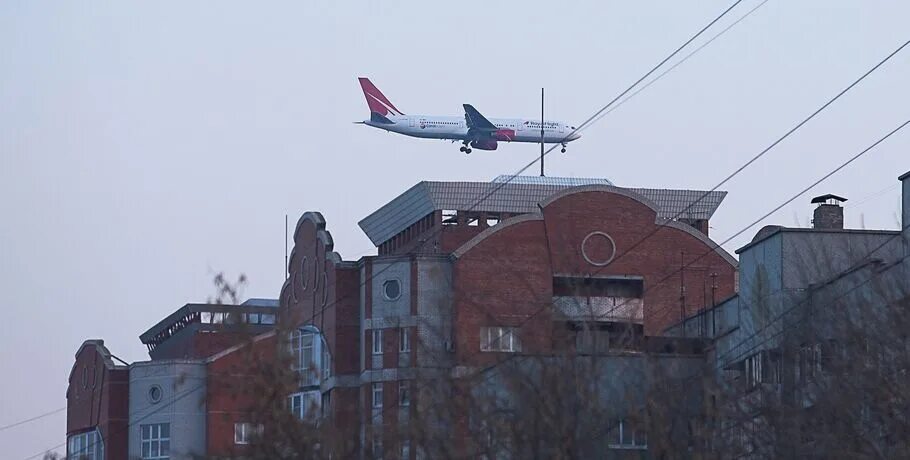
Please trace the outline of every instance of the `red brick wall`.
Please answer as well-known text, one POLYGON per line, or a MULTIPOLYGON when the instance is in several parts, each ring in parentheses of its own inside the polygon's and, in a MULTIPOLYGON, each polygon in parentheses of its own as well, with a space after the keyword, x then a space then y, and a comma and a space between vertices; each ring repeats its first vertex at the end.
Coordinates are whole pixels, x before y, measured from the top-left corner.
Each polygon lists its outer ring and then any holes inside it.
POLYGON ((644 276, 645 334, 657 335, 667 326, 679 320, 681 315, 680 289, 681 281, 685 281, 686 311, 689 315, 710 302, 711 273, 717 273, 717 299, 726 297, 734 293, 734 267, 702 241, 683 230, 655 224, 656 212, 638 201, 622 195, 604 192, 586 192, 569 195, 544 207, 548 238, 554 273, 610 275, 635 275, 644 276), (601 231, 611 236, 616 246, 616 255, 613 261, 605 267, 596 267, 587 263, 582 256, 581 245, 584 237, 594 231, 601 231))
MULTIPOLYGON (((542 220, 525 221, 500 229, 463 254, 454 265, 454 309, 456 317, 456 360, 463 365, 482 365, 496 360, 496 354, 479 352, 479 331, 481 326, 504 325, 522 325, 521 334, 524 352, 545 352, 550 350, 553 336, 552 317, 549 306, 552 299, 552 278, 555 273, 576 276, 639 276, 644 278, 645 334, 657 334, 680 317, 681 256, 689 266, 684 270, 687 314, 695 312, 710 298, 711 273, 717 273, 717 299, 733 293, 734 267, 702 241, 683 230, 657 225, 655 211, 637 200, 618 194, 600 191, 570 194, 547 205, 543 210, 542 220), (586 236, 595 231, 607 233, 616 242, 614 261, 604 267, 593 266, 583 258, 581 246, 586 236)), ((587 248, 591 259, 607 259, 610 251, 603 238, 587 248)))
POLYGON ((271 374, 267 368, 276 365, 276 348, 278 343, 276 335, 245 345, 210 362, 207 367, 206 403, 207 423, 207 452, 209 456, 229 456, 243 453, 244 446, 234 445, 234 424, 238 422, 257 422, 253 411, 261 401, 257 401, 257 397, 262 394, 261 388, 271 383, 264 381, 263 377, 271 374))
MULTIPOLYGON (((331 241, 331 237, 321 216, 309 214, 301 218, 294 236, 294 249, 289 262, 289 283, 281 294, 282 327, 290 328, 313 324, 323 332, 332 358, 332 375, 359 374, 362 349, 370 345, 369 340, 361 340, 360 296, 361 280, 361 269, 349 263, 338 263, 341 257, 333 253, 333 245, 326 245, 325 241, 331 241), (302 289, 301 260, 307 257, 307 289, 302 289), (323 284, 322 272, 326 275, 323 284)), ((331 393, 332 422, 344 438, 350 438, 356 445, 359 440, 360 417, 358 388, 336 388, 331 393)), ((365 269, 369 278, 371 267, 368 260, 365 269)), ((367 283, 367 299, 371 288, 367 283)))
POLYGON ((533 220, 512 225, 493 234, 458 259, 453 268, 453 302, 455 333, 455 360, 461 365, 487 365, 499 358, 495 353, 479 353, 480 338, 479 333, 481 327, 498 325, 513 326, 522 326, 521 333, 524 352, 546 352, 550 347, 550 336, 540 332, 548 329, 552 319, 546 307, 552 302, 552 278, 546 244, 543 220, 533 220))
POLYGON ((97 344, 86 342, 76 356, 75 362, 70 374, 67 392, 67 436, 99 428, 104 437, 106 455, 110 458, 126 458, 128 453, 128 445, 129 373, 128 369, 117 369, 107 365, 104 358, 108 352, 101 342, 97 344), (83 375, 85 371, 85 385, 83 385, 83 375))

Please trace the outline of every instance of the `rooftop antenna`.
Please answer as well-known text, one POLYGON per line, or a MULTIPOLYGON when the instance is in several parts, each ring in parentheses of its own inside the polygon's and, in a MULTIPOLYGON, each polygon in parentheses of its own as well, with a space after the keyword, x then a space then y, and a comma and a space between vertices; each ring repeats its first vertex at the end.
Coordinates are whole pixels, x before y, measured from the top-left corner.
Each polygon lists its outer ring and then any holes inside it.
POLYGON ((285 247, 284 268, 285 280, 287 280, 289 275, 288 270, 289 272, 288 263, 288 215, 286 212, 285 217, 285 247))
POLYGON ((544 163, 544 101, 544 88, 541 88, 541 127, 540 158, 540 176, 543 177, 545 176, 544 163))

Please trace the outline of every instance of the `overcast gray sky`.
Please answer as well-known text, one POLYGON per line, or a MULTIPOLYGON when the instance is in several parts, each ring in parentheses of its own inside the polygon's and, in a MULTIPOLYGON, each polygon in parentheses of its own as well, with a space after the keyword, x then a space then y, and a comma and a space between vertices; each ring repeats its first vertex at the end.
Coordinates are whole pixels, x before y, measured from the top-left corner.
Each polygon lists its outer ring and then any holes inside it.
MULTIPOLYGON (((404 113, 460 115, 461 103, 471 103, 488 116, 534 117, 538 112, 539 87, 546 87, 549 116, 579 124, 730 4, 732 0, 629 2, 296 2, 271 4, 242 2, 3 2, 0 7, 0 296, 4 311, 0 337, 0 427, 65 405, 66 380, 77 347, 87 338, 104 338, 111 351, 127 361, 148 359, 137 335, 184 303, 206 301, 214 271, 248 275, 247 296, 277 297, 283 277, 284 214, 293 222, 306 210, 322 211, 341 255, 349 260, 376 253, 356 222, 419 180, 484 180, 516 170, 537 155, 537 146, 515 144, 466 156, 448 142, 404 138, 350 123, 369 116, 356 76, 369 76, 404 113)), ((620 186, 708 189, 906 40, 910 3, 894 1, 772 1, 659 82, 587 130, 565 155, 554 153, 547 162, 549 176, 607 177, 620 186)), ((812 122, 722 188, 730 193, 712 222, 712 237, 722 241, 910 116, 910 50, 906 50, 812 122)), ((848 196, 847 226, 897 229, 900 201, 895 188, 897 175, 910 169, 910 133, 899 134, 815 190, 848 196)), ((64 441, 65 413, 1 432, 4 458, 22 458, 64 441)), ((805 226, 811 213, 807 195, 765 222, 805 226)), ((755 228, 725 246, 732 251, 754 236, 755 228)), ((734 19, 761 1, 746 0, 729 18, 734 19)))

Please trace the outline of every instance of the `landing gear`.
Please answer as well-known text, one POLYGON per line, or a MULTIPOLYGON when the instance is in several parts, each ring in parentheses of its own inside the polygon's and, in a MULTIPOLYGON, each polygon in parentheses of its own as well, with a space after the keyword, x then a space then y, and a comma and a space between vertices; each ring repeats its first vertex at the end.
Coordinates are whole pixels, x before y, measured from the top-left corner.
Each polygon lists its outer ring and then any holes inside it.
POLYGON ((562 153, 566 153, 566 144, 562 144, 561 154, 562 153))
POLYGON ((470 154, 472 151, 472 149, 467 145, 469 145, 467 141, 465 141, 463 146, 461 148, 460 146, 460 151, 466 153, 466 154, 470 154))

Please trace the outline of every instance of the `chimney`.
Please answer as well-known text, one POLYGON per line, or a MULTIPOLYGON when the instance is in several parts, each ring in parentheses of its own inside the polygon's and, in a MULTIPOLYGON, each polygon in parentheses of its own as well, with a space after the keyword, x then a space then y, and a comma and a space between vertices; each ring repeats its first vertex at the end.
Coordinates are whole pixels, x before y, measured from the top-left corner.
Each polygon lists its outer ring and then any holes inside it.
POLYGON ((831 194, 826 194, 812 199, 810 203, 819 204, 814 211, 813 222, 813 228, 818 229, 844 229, 844 223, 843 208, 840 203, 847 201, 848 199, 831 194))

